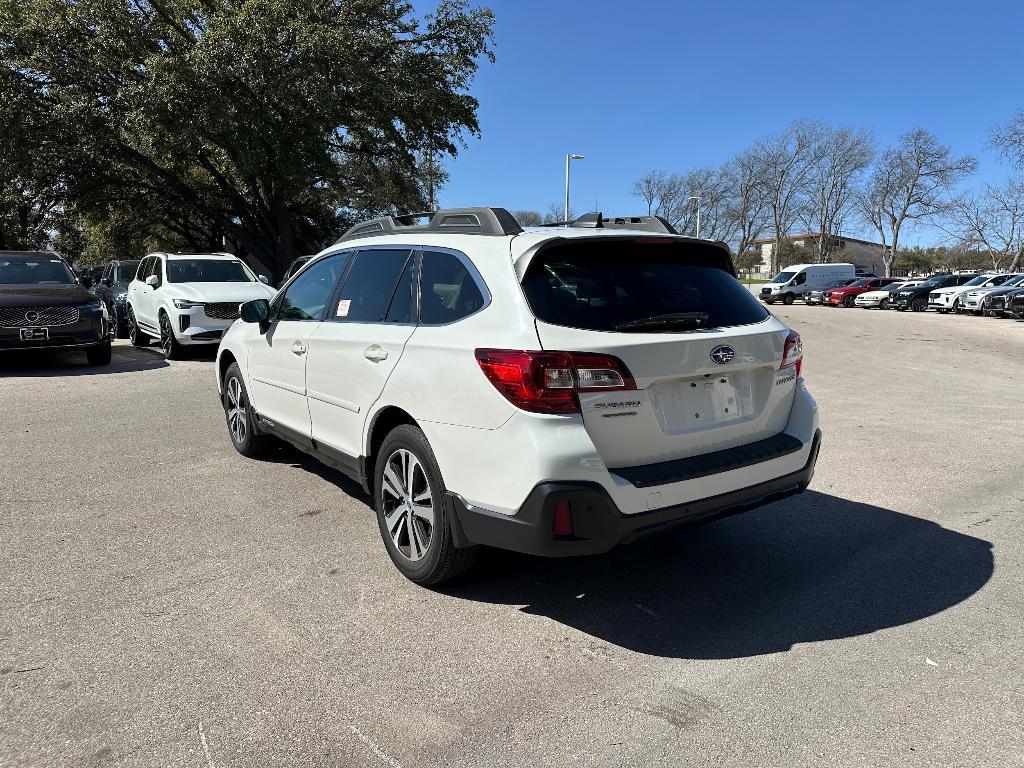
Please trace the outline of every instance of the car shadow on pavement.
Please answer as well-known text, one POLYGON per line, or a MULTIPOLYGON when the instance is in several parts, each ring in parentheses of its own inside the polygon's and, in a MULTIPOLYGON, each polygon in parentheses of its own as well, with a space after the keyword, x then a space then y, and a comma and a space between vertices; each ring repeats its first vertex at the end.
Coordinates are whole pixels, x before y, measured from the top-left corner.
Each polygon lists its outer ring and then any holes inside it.
POLYGON ((118 345, 113 347, 110 365, 96 366, 88 364, 84 352, 55 352, 46 350, 7 353, 0 357, 0 377, 45 377, 103 375, 150 370, 168 367, 168 363, 163 359, 158 348, 139 348, 118 345))
POLYGON ((495 551, 486 553, 483 565, 466 579, 443 590, 462 599, 523 606, 522 611, 549 618, 623 648, 658 656, 698 659, 726 659, 786 651, 795 644, 855 636, 916 621, 941 612, 970 597, 988 581, 994 569, 991 543, 913 516, 812 491, 757 510, 699 527, 671 531, 595 558, 549 560, 495 551))
MULTIPOLYGON (((369 506, 372 502, 371 498, 363 489, 360 484, 342 472, 331 467, 312 457, 289 444, 279 440, 276 445, 266 454, 261 456, 256 460, 284 464, 307 471, 336 486, 350 497, 369 506)), ((367 513, 372 515, 372 509, 367 513)))

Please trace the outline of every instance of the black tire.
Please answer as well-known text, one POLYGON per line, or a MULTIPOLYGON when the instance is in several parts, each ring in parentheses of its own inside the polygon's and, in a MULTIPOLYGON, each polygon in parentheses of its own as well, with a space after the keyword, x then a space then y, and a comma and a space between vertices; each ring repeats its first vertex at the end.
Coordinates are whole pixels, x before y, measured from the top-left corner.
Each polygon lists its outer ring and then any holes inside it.
POLYGON ((133 346, 140 347, 148 346, 150 342, 150 336, 140 329, 136 320, 133 309, 129 306, 127 309, 128 323, 128 336, 133 346))
POLYGON ((950 311, 955 314, 960 314, 961 310, 959 300, 957 297, 954 301, 950 311))
POLYGON ((166 360, 180 360, 184 354, 183 346, 176 340, 170 320, 166 313, 161 312, 159 316, 160 336, 160 342, 161 350, 166 360))
POLYGON ((112 346, 109 339, 104 343, 86 350, 86 355, 88 363, 95 366, 103 366, 111 364, 112 354, 112 346))
POLYGON ((424 434, 418 427, 406 424, 397 426, 385 438, 377 454, 374 471, 374 504, 381 536, 390 558, 398 570, 411 581, 424 586, 439 584, 456 578, 466 572, 477 559, 479 547, 458 548, 454 545, 444 483, 432 450, 424 434), (429 493, 431 526, 424 517, 401 510, 409 507, 408 501, 420 499, 429 493), (407 483, 399 474, 406 456, 414 457, 416 464, 404 463, 412 477, 412 483, 407 483), (385 471, 389 469, 400 482, 398 488, 391 479, 385 485, 385 471))
POLYGON ((794 304, 794 295, 790 293, 786 293, 783 297, 783 304, 788 306, 794 304))
POLYGON ((879 304, 879 309, 884 310, 889 310, 889 300, 885 298, 882 298, 879 304))
POLYGON ((232 363, 224 376, 222 401, 230 440, 237 451, 248 458, 258 458, 267 452, 272 441, 270 436, 257 433, 254 427, 255 418, 240 369, 236 363, 232 363))
POLYGON ((853 308, 855 305, 855 296, 849 295, 843 298, 843 308, 853 308))
POLYGON ((925 312, 928 306, 928 302, 927 298, 923 297, 917 297, 912 301, 911 306, 911 310, 914 312, 925 312))

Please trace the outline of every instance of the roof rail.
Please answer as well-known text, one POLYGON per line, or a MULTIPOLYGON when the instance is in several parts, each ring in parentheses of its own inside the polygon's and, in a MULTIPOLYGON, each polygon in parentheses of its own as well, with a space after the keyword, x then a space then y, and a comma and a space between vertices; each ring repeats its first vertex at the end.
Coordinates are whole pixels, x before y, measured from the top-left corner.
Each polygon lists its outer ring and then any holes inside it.
POLYGON ((591 212, 582 215, 570 222, 558 222, 542 225, 551 227, 556 226, 564 226, 586 228, 624 229, 673 234, 679 234, 671 224, 664 218, 660 216, 630 216, 605 218, 601 212, 591 212))
POLYGON ((493 236, 512 235, 522 232, 522 228, 511 214, 504 208, 473 207, 442 209, 435 211, 381 217, 356 224, 344 233, 335 243, 340 243, 347 240, 383 235, 411 233, 444 233, 489 235, 493 236), (425 224, 417 224, 417 220, 429 218, 425 224))

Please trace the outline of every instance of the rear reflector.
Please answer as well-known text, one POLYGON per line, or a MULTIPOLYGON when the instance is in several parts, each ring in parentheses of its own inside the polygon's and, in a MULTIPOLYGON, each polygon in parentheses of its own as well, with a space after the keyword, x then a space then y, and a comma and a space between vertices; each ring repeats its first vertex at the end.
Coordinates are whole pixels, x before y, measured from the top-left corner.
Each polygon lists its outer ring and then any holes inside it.
POLYGON ((496 389, 513 404, 525 411, 550 414, 580 413, 578 392, 636 390, 635 381, 622 361, 612 356, 586 353, 482 349, 477 349, 475 355, 481 370, 496 389))
POLYGON ((571 504, 566 500, 556 501, 554 506, 553 529, 554 536, 572 536, 574 532, 572 519, 571 504))

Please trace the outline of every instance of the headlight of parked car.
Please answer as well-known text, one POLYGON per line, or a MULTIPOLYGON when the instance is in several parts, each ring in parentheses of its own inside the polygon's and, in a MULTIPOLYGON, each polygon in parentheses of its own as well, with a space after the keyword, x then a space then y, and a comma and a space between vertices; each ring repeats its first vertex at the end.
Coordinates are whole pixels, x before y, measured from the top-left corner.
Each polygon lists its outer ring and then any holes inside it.
POLYGON ((93 302, 89 302, 83 305, 82 306, 80 312, 88 314, 97 314, 101 312, 104 306, 102 302, 98 301, 93 302))
POLYGON ((114 301, 118 303, 122 303, 126 300, 127 296, 127 291, 122 291, 114 295, 114 301))
POLYGON ((204 306, 203 302, 197 302, 180 299, 174 299, 173 302, 174 306, 178 309, 190 309, 204 306))

